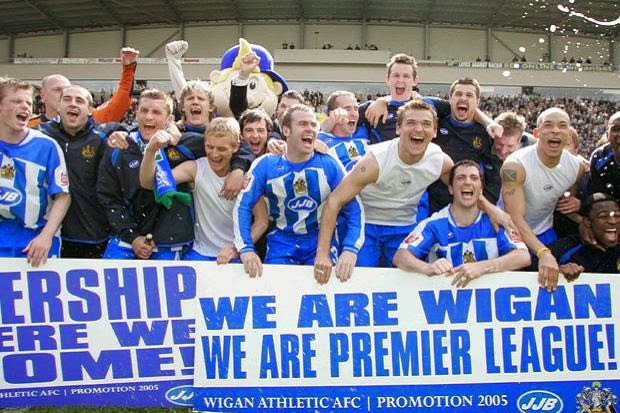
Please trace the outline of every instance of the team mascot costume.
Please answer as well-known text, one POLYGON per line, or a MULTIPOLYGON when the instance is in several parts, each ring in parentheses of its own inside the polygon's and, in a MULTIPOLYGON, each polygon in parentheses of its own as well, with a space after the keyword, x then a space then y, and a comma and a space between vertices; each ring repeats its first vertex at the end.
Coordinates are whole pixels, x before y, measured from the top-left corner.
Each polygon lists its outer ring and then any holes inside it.
MULTIPOLYGON (((286 82, 274 69, 273 58, 267 49, 259 45, 251 44, 244 39, 240 37, 239 44, 227 50, 222 57, 219 70, 213 70, 210 75, 210 87, 213 92, 217 115, 231 117, 238 115, 245 109, 261 108, 271 116, 275 113, 280 95, 289 89, 286 82), (248 81, 239 82, 239 74, 243 67, 251 72, 248 81)), ((175 91, 178 98, 186 82, 181 64, 182 57, 189 48, 188 42, 180 40, 171 42, 166 45, 166 54, 170 75, 175 91)))

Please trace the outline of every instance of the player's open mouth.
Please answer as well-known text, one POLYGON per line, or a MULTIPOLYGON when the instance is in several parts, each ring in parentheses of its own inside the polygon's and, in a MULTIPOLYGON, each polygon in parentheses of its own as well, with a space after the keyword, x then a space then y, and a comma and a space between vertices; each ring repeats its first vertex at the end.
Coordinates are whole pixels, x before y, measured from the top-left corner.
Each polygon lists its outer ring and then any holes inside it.
POLYGON ((461 194, 464 199, 469 199, 473 198, 474 192, 473 190, 463 190, 462 189, 461 194))
POLYGON ((314 143, 314 137, 310 136, 306 136, 301 138, 302 142, 309 145, 313 145, 314 143))
POLYGON ((75 121, 79 115, 80 114, 79 111, 75 110, 68 110, 67 113, 68 118, 73 121, 75 121))
POLYGON ((193 107, 190 109, 190 113, 193 115, 201 115, 202 113, 202 109, 199 107, 193 107))
POLYGON ((259 153, 260 152, 262 148, 260 147, 262 146, 260 141, 256 141, 256 142, 249 141, 248 144, 249 142, 252 151, 255 155, 259 153))
POLYGON ((469 110, 469 106, 466 104, 457 104, 457 113, 459 116, 460 117, 466 117, 469 110))
POLYGON ((607 242, 613 244, 618 242, 618 232, 616 228, 608 228, 605 232, 605 238, 607 242))
POLYGON ((404 87, 396 87, 395 90, 397 95, 401 95, 405 94, 406 90, 406 88, 404 87))
POLYGON ((29 118, 29 114, 25 113, 20 113, 16 115, 16 118, 21 122, 27 122, 29 118))
POLYGON ((424 136, 419 136, 413 135, 410 137, 410 141, 417 145, 423 143, 424 141, 424 136))
POLYGON ((552 149, 559 149, 559 148, 561 144, 561 140, 559 139, 553 139, 553 138, 548 140, 548 146, 552 149))
POLYGON ((156 128, 154 125, 143 125, 142 128, 143 132, 146 134, 150 135, 155 133, 157 129, 156 128))

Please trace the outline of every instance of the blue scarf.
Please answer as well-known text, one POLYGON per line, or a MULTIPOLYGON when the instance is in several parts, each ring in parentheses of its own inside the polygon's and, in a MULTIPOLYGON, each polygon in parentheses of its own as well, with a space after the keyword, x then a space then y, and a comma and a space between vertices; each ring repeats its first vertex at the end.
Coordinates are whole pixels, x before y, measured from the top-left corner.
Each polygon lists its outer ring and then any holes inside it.
MULTIPOLYGON (((174 199, 188 206, 191 201, 191 195, 184 192, 177 191, 176 183, 173 177, 172 169, 165 153, 164 149, 160 149, 155 156, 155 183, 154 194, 156 202, 162 205, 167 209, 171 209, 174 199)), ((138 130, 133 137, 143 155, 146 147, 146 146, 138 130)))

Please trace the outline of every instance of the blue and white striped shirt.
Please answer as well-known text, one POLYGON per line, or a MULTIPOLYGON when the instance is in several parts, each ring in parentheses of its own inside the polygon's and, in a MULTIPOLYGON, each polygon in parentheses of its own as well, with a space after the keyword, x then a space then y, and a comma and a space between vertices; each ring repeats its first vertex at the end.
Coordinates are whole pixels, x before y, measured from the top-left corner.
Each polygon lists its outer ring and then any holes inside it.
POLYGON ((455 267, 465 263, 492 259, 506 254, 514 249, 527 249, 522 241, 513 241, 506 235, 503 228, 496 232, 487 214, 480 211, 475 221, 467 227, 458 227, 450 213, 450 204, 418 224, 398 248, 408 250, 420 259, 432 262, 440 258, 445 258, 455 267))
POLYGON ((22 140, 14 145, 0 140, 0 223, 12 221, 25 228, 37 230, 43 227, 47 222, 47 213, 51 203, 51 196, 58 193, 69 193, 68 176, 64 156, 60 147, 54 139, 39 131, 30 129, 22 140))
MULTIPOLYGON (((235 245, 239 253, 254 250, 251 238, 252 208, 263 195, 267 201, 269 217, 275 225, 276 230, 292 235, 318 234, 319 224, 323 203, 343 178, 344 172, 341 165, 329 155, 315 153, 308 161, 301 163, 293 163, 287 160, 285 155, 266 154, 256 160, 246 176, 243 188, 237 200, 234 211, 235 231, 235 245)), ((359 200, 354 199, 345 205, 342 212, 347 221, 347 234, 343 242, 343 248, 357 253, 363 242, 363 213, 359 200)))

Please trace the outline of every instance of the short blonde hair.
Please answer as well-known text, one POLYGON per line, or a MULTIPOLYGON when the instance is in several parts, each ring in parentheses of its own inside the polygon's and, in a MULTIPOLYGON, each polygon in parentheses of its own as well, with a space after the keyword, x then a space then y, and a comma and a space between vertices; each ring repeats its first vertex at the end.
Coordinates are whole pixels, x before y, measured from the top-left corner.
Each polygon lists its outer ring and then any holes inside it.
POLYGON ((234 118, 226 117, 219 117, 212 120, 207 126, 204 133, 205 139, 207 136, 226 137, 230 137, 230 142, 233 147, 238 144, 240 140, 240 130, 238 122, 234 118))

